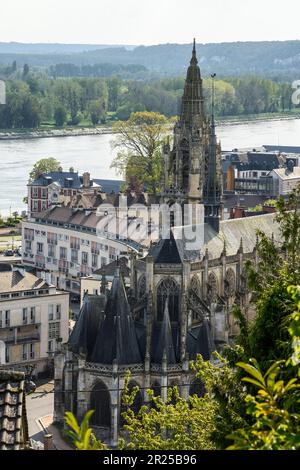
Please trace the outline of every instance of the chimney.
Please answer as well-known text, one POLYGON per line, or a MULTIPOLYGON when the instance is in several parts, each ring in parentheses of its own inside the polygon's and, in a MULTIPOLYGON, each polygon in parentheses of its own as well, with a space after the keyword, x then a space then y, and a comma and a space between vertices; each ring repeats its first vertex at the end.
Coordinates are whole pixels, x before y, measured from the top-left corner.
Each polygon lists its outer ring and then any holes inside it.
POLYGON ((91 184, 90 172, 89 174, 89 172, 85 172, 83 175, 83 187, 85 188, 89 188, 91 184))
POLYGON ((245 208, 240 206, 236 206, 238 207, 234 207, 231 212, 231 218, 236 219, 244 218, 245 216, 245 208))

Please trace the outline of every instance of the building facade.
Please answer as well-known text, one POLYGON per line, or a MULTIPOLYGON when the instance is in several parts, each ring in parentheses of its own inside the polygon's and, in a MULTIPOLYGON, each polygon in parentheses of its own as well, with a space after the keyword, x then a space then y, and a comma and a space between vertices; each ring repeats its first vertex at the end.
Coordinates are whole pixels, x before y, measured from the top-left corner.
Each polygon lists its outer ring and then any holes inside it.
POLYGON ((101 216, 90 210, 86 211, 82 209, 73 209, 69 207, 55 207, 51 210, 46 212, 33 220, 29 220, 23 223, 22 227, 23 235, 23 244, 22 261, 25 266, 35 268, 46 280, 59 288, 80 295, 80 278, 89 276, 95 271, 117 259, 122 254, 128 254, 132 250, 136 251, 140 250, 140 245, 132 240, 118 240, 115 234, 104 233, 100 234, 98 230, 101 216))
POLYGON ((0 356, 1 368, 5 367, 22 369, 26 371, 28 367, 32 369, 34 374, 38 374, 48 369, 50 359, 57 349, 59 343, 67 341, 69 336, 69 295, 56 289, 42 280, 20 268, 9 265, 0 264, 0 334, 1 352, 0 356))

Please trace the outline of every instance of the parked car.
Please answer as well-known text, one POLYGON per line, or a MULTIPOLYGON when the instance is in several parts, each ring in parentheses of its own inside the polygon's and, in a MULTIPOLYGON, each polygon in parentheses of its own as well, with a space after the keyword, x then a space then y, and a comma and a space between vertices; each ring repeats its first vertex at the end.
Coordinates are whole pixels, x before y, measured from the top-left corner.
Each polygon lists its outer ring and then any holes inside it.
POLYGON ((27 394, 34 393, 36 389, 36 384, 31 380, 26 380, 25 383, 25 393, 27 394))
POLYGON ((7 250, 4 252, 4 256, 9 257, 13 257, 15 255, 13 250, 9 249, 11 250, 7 250))

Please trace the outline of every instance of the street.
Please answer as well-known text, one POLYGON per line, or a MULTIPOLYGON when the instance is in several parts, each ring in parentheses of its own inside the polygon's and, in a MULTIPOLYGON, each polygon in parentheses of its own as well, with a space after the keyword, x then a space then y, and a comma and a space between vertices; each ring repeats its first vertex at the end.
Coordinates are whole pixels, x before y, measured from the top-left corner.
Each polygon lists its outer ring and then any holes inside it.
POLYGON ((53 385, 53 381, 39 385, 34 393, 26 396, 26 404, 28 421, 29 429, 29 433, 30 437, 37 441, 43 442, 43 437, 44 433, 40 425, 37 420, 46 416, 53 414, 54 400, 53 385))

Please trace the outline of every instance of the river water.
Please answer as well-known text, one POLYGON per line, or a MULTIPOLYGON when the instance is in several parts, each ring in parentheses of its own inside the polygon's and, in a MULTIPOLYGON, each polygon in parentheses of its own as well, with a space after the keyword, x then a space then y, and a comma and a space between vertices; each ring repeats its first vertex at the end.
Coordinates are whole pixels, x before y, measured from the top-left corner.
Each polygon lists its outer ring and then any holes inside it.
MULTIPOLYGON (((27 195, 27 186, 28 174, 37 160, 48 157, 53 157, 59 160, 66 171, 71 167, 80 172, 89 171, 94 178, 105 179, 121 179, 110 167, 115 151, 111 148, 112 135, 105 135, 47 138, 0 141, 0 214, 8 215, 10 211, 20 211, 26 208, 22 201, 23 197, 27 195)), ((300 146, 300 120, 293 120, 256 122, 240 124, 220 125, 217 129, 218 137, 221 141, 223 150, 229 151, 235 148, 253 148, 265 145, 283 145, 300 146)))

